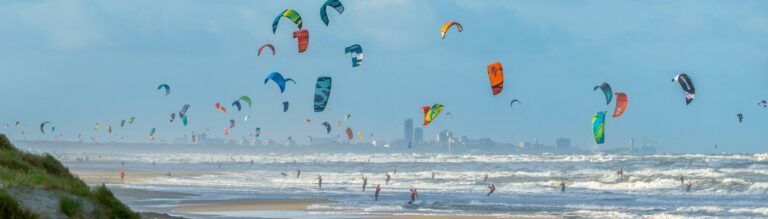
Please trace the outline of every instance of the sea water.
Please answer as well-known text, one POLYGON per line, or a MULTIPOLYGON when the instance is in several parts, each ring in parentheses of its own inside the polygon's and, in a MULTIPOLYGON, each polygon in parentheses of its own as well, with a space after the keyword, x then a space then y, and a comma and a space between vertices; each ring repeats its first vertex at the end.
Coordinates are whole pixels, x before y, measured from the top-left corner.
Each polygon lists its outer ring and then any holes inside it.
MULTIPOLYGON (((191 200, 274 198, 329 199, 337 203, 311 206, 314 213, 295 217, 336 218, 388 214, 545 216, 585 218, 633 218, 768 217, 768 154, 731 154, 709 155, 702 154, 658 155, 557 155, 407 154, 138 154, 130 155, 102 154, 88 162, 64 161, 71 168, 140 169, 170 171, 188 170, 212 173, 192 176, 158 176, 140 183, 119 184, 115 187, 196 194, 182 199, 191 200), (408 205, 410 188, 417 188, 420 196, 413 205, 408 205), (383 188, 378 201, 374 201, 373 194, 378 183, 383 188), (689 192, 678 178, 682 176, 693 184, 689 192), (496 184, 496 192, 487 197, 489 184, 496 184), (369 178, 366 190, 362 191, 362 176, 369 178), (322 190, 317 184, 317 175, 323 178, 322 190), (391 182, 385 183, 385 173, 391 174, 391 182), (561 181, 568 185, 563 193, 560 187, 561 181), (624 176, 620 177, 616 172, 623 168, 624 176), (337 209, 363 209, 354 211, 346 211, 337 209), (296 170, 301 170, 301 176, 297 178, 296 170)), ((165 209, 171 214, 180 213, 171 208, 164 208, 184 200, 170 199, 166 200, 134 200, 126 203, 134 209, 165 209)), ((235 217, 246 216, 274 216, 274 211, 261 215, 257 212, 208 213, 235 217)))

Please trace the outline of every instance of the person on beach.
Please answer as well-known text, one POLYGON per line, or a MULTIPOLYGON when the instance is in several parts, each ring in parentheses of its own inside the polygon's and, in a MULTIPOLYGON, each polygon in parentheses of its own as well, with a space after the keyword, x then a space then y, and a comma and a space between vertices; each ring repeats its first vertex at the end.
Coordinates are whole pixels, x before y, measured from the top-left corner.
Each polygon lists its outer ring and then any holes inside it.
POLYGON ((124 183, 124 180, 125 174, 123 170, 122 169, 120 173, 121 183, 124 183))
POLYGON ((296 178, 298 179, 299 178, 301 174, 301 170, 299 169, 297 169, 297 173, 296 178))
POLYGON ((623 172, 624 174, 623 170, 623 166, 621 169, 617 171, 617 176, 618 174, 621 180, 623 177, 623 172))
POLYGON ((435 178, 435 173, 433 170, 431 173, 431 179, 434 180, 435 178))
POLYGON ((693 186, 693 182, 692 180, 688 180, 688 183, 685 184, 686 188, 686 192, 690 192, 691 190, 692 184, 693 186))
POLYGON ((410 193, 411 197, 411 198, 409 202, 407 203, 410 205, 412 205, 418 197, 417 189, 416 188, 412 188, 410 189, 411 195, 410 193))
POLYGON ((378 201, 379 194, 381 190, 380 184, 377 184, 375 191, 374 197, 375 195, 375 201, 378 201))
POLYGON ((385 173, 386 178, 385 179, 385 185, 388 185, 389 181, 390 181, 391 177, 389 173, 385 173))
POLYGON ((566 182, 565 181, 561 181, 560 185, 561 187, 561 192, 565 192, 566 184, 566 182))
POLYGON ((320 188, 321 190, 322 186, 322 178, 319 174, 317 177, 319 189, 320 188))
POLYGON ((488 194, 487 192, 487 196, 489 196, 494 192, 495 192, 496 189, 495 184, 492 184, 488 186, 489 190, 490 190, 488 194))
POLYGON ((368 181, 367 177, 363 176, 362 179, 363 181, 362 190, 364 193, 367 185, 367 181, 368 181))
POLYGON ((484 175, 484 182, 487 182, 488 178, 488 174, 486 172, 484 175))
POLYGON ((685 183, 683 175, 681 174, 679 178, 680 181, 682 185, 685 185, 685 183))

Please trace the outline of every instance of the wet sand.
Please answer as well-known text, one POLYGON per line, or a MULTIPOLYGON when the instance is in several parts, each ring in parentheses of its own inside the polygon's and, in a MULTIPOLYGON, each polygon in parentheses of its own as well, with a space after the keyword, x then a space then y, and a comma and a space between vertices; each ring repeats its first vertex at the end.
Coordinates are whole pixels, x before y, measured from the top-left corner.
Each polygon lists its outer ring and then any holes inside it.
MULTIPOLYGON (((125 184, 136 183, 151 182, 151 180, 160 177, 168 177, 168 171, 160 170, 125 170, 125 177, 123 182, 121 182, 120 175, 120 170, 110 169, 84 169, 70 169, 71 172, 82 180, 89 184, 112 184, 127 183, 125 184)), ((171 177, 176 177, 180 176, 187 177, 191 176, 212 175, 221 174, 214 171, 181 170, 175 170, 171 172, 171 177)))
MULTIPOLYGON (((217 212, 240 211, 311 211, 310 206, 335 203, 333 201, 322 199, 250 199, 248 200, 219 200, 187 201, 181 202, 177 210, 183 212, 217 212)), ((322 211, 327 211, 330 209, 322 209, 322 211)))

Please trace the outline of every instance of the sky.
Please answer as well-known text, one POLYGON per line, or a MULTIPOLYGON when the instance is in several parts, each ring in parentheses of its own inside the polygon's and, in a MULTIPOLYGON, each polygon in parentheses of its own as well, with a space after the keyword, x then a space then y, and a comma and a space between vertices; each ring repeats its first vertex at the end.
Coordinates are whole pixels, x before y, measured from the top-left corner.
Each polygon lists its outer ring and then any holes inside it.
POLYGON ((55 139, 53 134, 41 134, 37 128, 42 121, 51 121, 64 140, 74 140, 77 133, 104 139, 109 136, 104 130, 93 130, 94 122, 114 126, 114 136, 128 136, 125 141, 146 142, 150 128, 157 128, 158 139, 170 140, 196 131, 221 138, 230 118, 239 122, 227 138, 247 136, 261 126, 262 138, 280 140, 288 137, 325 136, 322 120, 334 123, 350 113, 353 117, 339 128, 334 127, 334 135, 349 127, 381 141, 402 138, 404 118, 412 118, 420 124, 423 105, 443 104, 453 116, 441 115, 425 129, 425 138, 431 139, 441 130, 451 130, 457 136, 493 139, 500 142, 538 141, 550 145, 559 137, 571 138, 575 146, 587 148, 592 144, 591 118, 596 111, 613 111, 613 105, 606 105, 604 96, 591 88, 605 81, 616 91, 629 94, 628 109, 622 117, 607 119, 605 148, 628 147, 630 137, 666 152, 713 152, 715 143, 724 152, 765 152, 768 110, 756 105, 768 96, 768 1, 458 1, 341 0, 346 9, 342 15, 328 8, 330 23, 326 27, 319 18, 319 9, 325 0, 280 1, 42 1, 2 1, 0 8, 0 123, 11 126, 0 131, 19 137, 14 121, 23 122, 27 139, 55 139), (300 12, 311 39, 306 53, 297 53, 297 41, 291 37, 297 26, 283 18, 274 35, 271 30, 272 20, 287 7, 300 12), (334 78, 330 100, 325 112, 313 112, 314 83, 320 75, 334 78), (505 82, 502 94, 492 96, 486 66, 498 61, 504 65, 505 82), (695 101, 686 107, 681 87, 670 79, 681 71, 690 75, 697 89, 695 101), (282 95, 273 83, 263 84, 264 78, 274 70, 296 80, 282 95), (353 68, 344 47, 360 43, 366 55, 363 65, 353 68), (183 104, 190 104, 188 127, 167 121, 171 112, 178 112, 183 104), (229 104, 244 94, 253 98, 254 106, 237 113, 229 104), (445 39, 440 39, 440 27, 447 21, 460 21, 465 31, 450 30, 445 39), (257 56, 257 49, 266 42, 275 45, 278 54, 257 56), (120 119, 137 116, 136 124, 119 130, 120 119), (168 97, 155 88, 165 82, 173 88, 168 97), (228 106, 230 113, 215 112, 215 101, 228 106), (289 112, 282 113, 282 101, 291 102, 289 112), (512 99, 520 99, 522 106, 509 107, 512 99), (736 113, 744 113, 744 122, 739 124, 736 113), (252 118, 246 123, 241 119, 248 114, 252 118), (304 119, 312 119, 312 125, 304 125, 304 119))

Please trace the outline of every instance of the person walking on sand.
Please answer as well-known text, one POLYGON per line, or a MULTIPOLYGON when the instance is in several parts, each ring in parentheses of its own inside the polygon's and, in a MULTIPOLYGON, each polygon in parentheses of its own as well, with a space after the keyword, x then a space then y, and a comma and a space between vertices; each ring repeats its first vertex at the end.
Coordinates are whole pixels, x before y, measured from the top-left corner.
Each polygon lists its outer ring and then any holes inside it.
POLYGON ((362 179, 363 181, 362 190, 364 193, 367 185, 367 181, 368 181, 367 177, 363 176, 362 179))
POLYGON ((122 169, 120 173, 121 183, 124 183, 124 180, 125 174, 123 170, 122 169))
POLYGON ((375 191, 374 197, 375 195, 375 201, 378 201, 379 194, 381 190, 380 184, 377 184, 375 191))
POLYGON ((560 185, 561 187, 561 192, 565 192, 566 184, 566 182, 565 181, 561 181, 560 185))
POLYGON ((409 202, 407 203, 410 205, 412 205, 415 201, 417 197, 418 199, 418 193, 416 188, 414 187, 415 188, 411 188, 410 191, 411 198, 409 202))
POLYGON ((390 181, 391 177, 389 173, 385 173, 386 178, 385 179, 385 185, 388 185, 389 181, 390 181))
POLYGON ((319 174, 317 177, 318 183, 319 188, 322 189, 322 178, 319 174))

